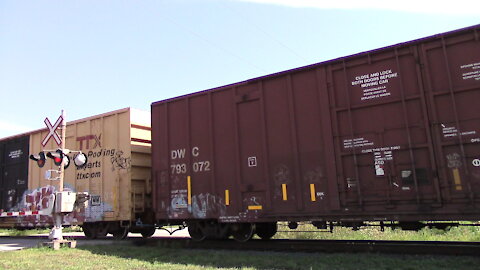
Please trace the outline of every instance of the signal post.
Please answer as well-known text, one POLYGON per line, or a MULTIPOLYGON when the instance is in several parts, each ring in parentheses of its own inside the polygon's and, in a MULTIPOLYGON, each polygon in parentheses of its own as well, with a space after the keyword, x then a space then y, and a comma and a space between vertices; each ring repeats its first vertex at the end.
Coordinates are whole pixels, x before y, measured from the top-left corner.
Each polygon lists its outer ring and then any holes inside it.
MULTIPOLYGON (((62 162, 59 167, 59 184, 58 191, 56 197, 55 204, 59 204, 58 195, 62 194, 64 185, 64 177, 65 167, 62 154, 64 153, 65 149, 66 129, 65 111, 63 109, 61 115, 62 120, 61 129, 61 144, 60 148, 62 153, 60 154, 62 162)), ((48 238, 54 241, 63 241, 63 229, 62 225, 63 221, 63 214, 60 212, 57 213, 57 207, 54 207, 55 211, 53 213, 54 222, 54 226, 48 238)), ((55 243, 54 246, 55 248, 55 243)))
POLYGON ((72 240, 64 240, 62 232, 63 228, 63 215, 73 212, 75 204, 80 205, 89 199, 88 193, 64 191, 64 180, 65 170, 70 166, 70 158, 67 154, 74 153, 73 161, 77 168, 81 168, 87 164, 87 156, 80 151, 72 151, 65 148, 66 128, 65 112, 62 109, 62 114, 53 126, 46 117, 45 122, 49 132, 41 144, 45 147, 50 138, 54 138, 57 144, 61 148, 54 150, 44 150, 36 155, 30 155, 30 159, 34 160, 40 168, 44 166, 46 162, 46 157, 50 158, 54 161, 55 165, 59 166, 58 170, 47 170, 45 176, 46 180, 58 180, 58 188, 55 197, 53 210, 51 214, 54 220, 54 225, 49 235, 51 242, 43 243, 58 250, 62 245, 67 245, 73 249, 76 245, 76 241, 72 240), (61 123, 61 138, 55 131, 61 123), (52 177, 52 172, 59 175, 56 177, 52 177))

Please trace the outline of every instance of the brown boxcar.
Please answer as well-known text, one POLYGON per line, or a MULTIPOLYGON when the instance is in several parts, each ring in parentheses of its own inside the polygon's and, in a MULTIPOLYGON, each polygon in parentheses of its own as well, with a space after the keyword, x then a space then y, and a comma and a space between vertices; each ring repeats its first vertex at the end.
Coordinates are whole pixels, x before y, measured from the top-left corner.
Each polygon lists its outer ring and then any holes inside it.
MULTIPOLYGON (((85 167, 80 169, 71 164, 65 171, 64 189, 89 193, 90 199, 86 208, 68 215, 64 219, 64 224, 82 225, 88 237, 101 237, 109 233, 119 237, 124 237, 128 231, 141 232, 147 235, 154 232, 151 200, 150 113, 128 108, 69 122, 66 131, 66 149, 79 150, 87 155, 88 161, 85 167)), ((37 154, 42 151, 54 150, 59 147, 52 138, 46 145, 41 145, 48 132, 45 128, 16 137, 1 139, 0 144, 2 155, 1 170, 5 172, 2 176, 2 195, 4 199, 1 210, 6 211, 33 211, 47 208, 49 196, 57 190, 59 182, 44 179, 45 170, 57 169, 52 160, 48 160, 42 169, 33 161, 28 159, 29 154, 37 154)), ((0 218, 0 226, 17 227, 51 227, 52 219, 48 216, 36 216, 0 218)))
POLYGON ((187 222, 192 236, 199 239, 210 236, 223 237, 231 233, 240 240, 247 240, 255 230, 266 239, 276 231, 275 221, 310 221, 322 228, 328 223, 356 227, 367 221, 393 221, 402 228, 421 228, 419 221, 480 220, 480 47, 480 25, 388 47, 172 99, 152 103, 152 159, 154 183, 154 207, 160 224, 187 222))

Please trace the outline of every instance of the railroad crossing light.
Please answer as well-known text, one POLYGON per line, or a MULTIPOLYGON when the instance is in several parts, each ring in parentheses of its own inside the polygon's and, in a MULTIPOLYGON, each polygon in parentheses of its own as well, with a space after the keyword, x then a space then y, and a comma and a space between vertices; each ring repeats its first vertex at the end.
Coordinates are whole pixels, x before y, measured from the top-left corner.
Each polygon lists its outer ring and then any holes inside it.
POLYGON ((43 152, 39 152, 38 155, 35 155, 33 154, 29 156, 30 159, 36 161, 38 166, 41 168, 45 166, 46 160, 45 153, 43 152))
POLYGON ((48 152, 46 156, 52 159, 53 159, 55 165, 60 166, 63 162, 64 169, 68 168, 70 164, 70 158, 60 149, 58 149, 54 152, 48 152))
POLYGON ((74 163, 77 168, 78 169, 83 168, 87 163, 87 156, 83 153, 81 152, 74 156, 74 163))

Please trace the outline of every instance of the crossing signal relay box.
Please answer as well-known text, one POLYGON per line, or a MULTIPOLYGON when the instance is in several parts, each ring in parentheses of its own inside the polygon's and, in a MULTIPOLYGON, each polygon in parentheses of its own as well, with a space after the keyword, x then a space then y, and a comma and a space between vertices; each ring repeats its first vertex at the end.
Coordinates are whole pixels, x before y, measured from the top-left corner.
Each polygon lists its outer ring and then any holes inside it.
POLYGON ((73 211, 76 199, 76 192, 64 191, 62 192, 58 192, 56 193, 55 206, 55 212, 58 213, 64 213, 71 212, 73 211))

